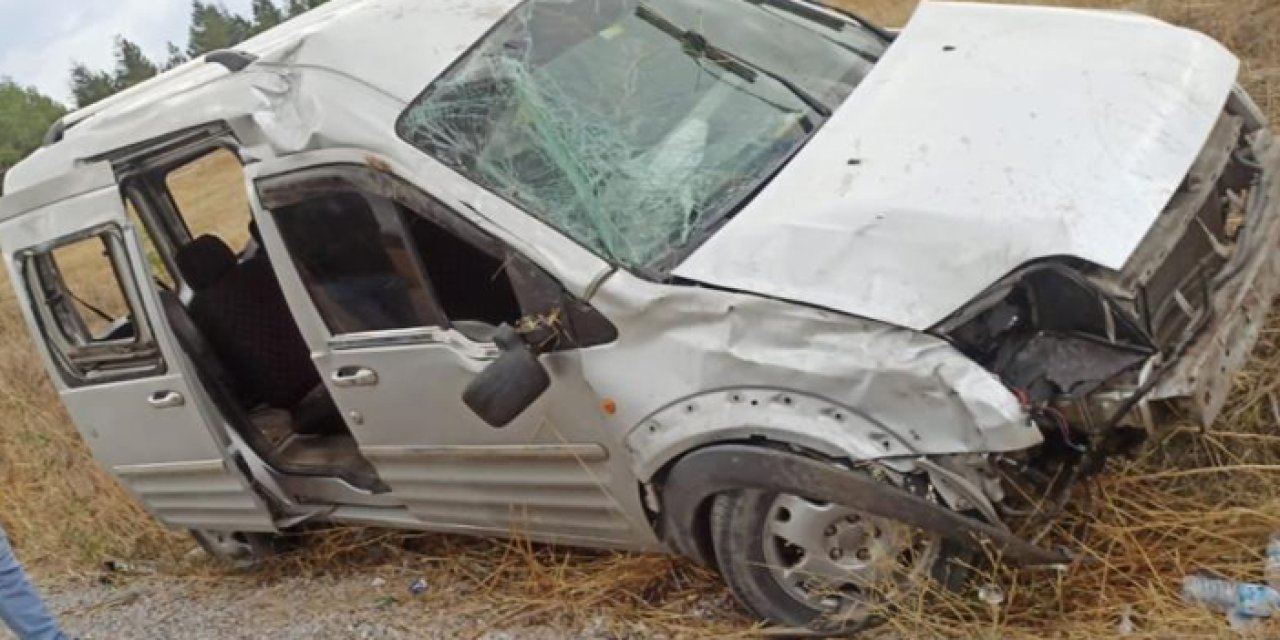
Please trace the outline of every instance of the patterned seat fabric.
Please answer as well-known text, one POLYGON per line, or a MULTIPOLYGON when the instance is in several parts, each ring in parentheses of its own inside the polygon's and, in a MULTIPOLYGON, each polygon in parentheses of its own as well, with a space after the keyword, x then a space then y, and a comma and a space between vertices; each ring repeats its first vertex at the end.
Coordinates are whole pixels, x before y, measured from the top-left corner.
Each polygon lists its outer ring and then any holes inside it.
MULTIPOLYGON (((305 400, 309 403, 327 400, 327 393, 316 394, 321 381, 309 354, 309 350, 293 319, 265 252, 260 251, 239 264, 230 248, 217 237, 204 235, 184 246, 176 255, 177 266, 184 280, 195 292, 187 308, 192 318, 244 392, 246 404, 264 403, 270 406, 292 410, 305 400)), ((307 425, 296 425, 295 432, 315 432, 307 425)), ((326 431, 338 425, 330 424, 322 428, 326 431)), ((322 422, 333 422, 328 415, 322 422)), ((308 410, 296 413, 316 413, 308 410)))

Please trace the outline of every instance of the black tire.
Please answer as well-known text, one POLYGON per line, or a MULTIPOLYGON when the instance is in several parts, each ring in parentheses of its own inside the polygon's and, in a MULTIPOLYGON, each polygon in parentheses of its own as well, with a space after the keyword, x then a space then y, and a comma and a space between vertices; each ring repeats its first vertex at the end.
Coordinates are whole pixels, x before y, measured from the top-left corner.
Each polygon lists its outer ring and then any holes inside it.
MULTIPOLYGON (((850 635, 880 623, 874 616, 858 620, 841 619, 822 609, 816 608, 790 594, 775 578, 766 561, 764 534, 770 508, 779 494, 756 490, 739 490, 717 494, 710 511, 710 528, 716 561, 721 574, 740 604, 758 617, 782 626, 827 634, 850 635)), ((937 558, 929 569, 930 577, 941 586, 954 591, 962 587, 969 577, 969 568, 978 552, 942 539, 937 558)))

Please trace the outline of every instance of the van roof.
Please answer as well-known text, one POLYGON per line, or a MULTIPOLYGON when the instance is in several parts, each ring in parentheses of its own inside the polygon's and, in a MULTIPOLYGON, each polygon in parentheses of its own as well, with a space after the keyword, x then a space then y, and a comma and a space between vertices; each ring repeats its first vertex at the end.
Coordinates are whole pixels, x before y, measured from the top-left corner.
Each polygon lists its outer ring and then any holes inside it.
MULTIPOLYGON (((350 86, 340 94, 344 101, 370 95, 407 104, 512 9, 520 0, 335 0, 254 37, 234 48, 248 60, 256 60, 244 71, 288 74, 291 69, 320 69, 345 79, 350 86)), ((64 117, 50 134, 49 144, 14 167, 6 174, 4 193, 11 193, 69 172, 84 161, 139 142, 203 124, 248 116, 273 101, 270 89, 236 77, 263 73, 236 73, 234 64, 226 65, 201 57, 64 117)))

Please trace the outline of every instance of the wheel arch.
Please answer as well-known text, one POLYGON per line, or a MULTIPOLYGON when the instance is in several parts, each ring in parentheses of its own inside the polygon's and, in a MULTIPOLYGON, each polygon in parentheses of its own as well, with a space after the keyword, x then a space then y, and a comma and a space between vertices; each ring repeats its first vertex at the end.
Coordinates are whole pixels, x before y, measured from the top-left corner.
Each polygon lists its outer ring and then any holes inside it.
POLYGON ((734 386, 699 392, 671 402, 642 419, 623 438, 636 476, 648 489, 651 508, 658 513, 658 534, 679 551, 705 563, 709 562, 706 521, 709 503, 698 506, 694 542, 671 540, 666 492, 673 469, 693 454, 714 446, 747 444, 798 454, 817 460, 857 463, 876 460, 892 466, 894 460, 908 461, 924 456, 1019 449, 1039 442, 1039 433, 1030 426, 1025 437, 990 439, 974 424, 955 424, 948 427, 913 425, 909 397, 895 404, 904 408, 895 415, 884 418, 816 394, 782 387, 734 386))
POLYGON ((671 540, 673 524, 665 518, 667 478, 680 462, 700 450, 725 445, 749 445, 788 451, 815 458, 831 460, 865 460, 889 457, 906 457, 918 452, 912 445, 913 433, 901 434, 851 407, 809 393, 777 387, 728 387, 690 395, 668 404, 642 420, 626 434, 625 442, 638 477, 656 502, 649 505, 657 512, 657 534, 676 550, 704 564, 714 564, 709 525, 710 497, 698 505, 693 540, 671 540))
POLYGON ((716 494, 737 489, 760 489, 805 496, 826 502, 844 504, 861 511, 908 524, 965 544, 988 546, 1007 562, 1031 565, 1064 564, 1067 560, 1062 554, 1041 548, 1018 537, 1006 528, 964 515, 900 488, 889 486, 849 470, 830 458, 765 442, 717 444, 700 448, 676 460, 664 472, 658 494, 662 502, 659 515, 660 533, 673 550, 709 566, 715 566, 708 519, 710 507, 716 494))
POLYGON ((674 401, 653 412, 628 431, 624 439, 637 477, 650 483, 678 459, 702 447, 720 443, 762 441, 797 447, 830 457, 864 460, 918 455, 936 447, 925 446, 923 434, 908 428, 905 433, 854 408, 810 393, 778 387, 730 387, 697 393, 674 401))
POLYGON ((684 452, 667 462, 646 484, 658 502, 654 520, 656 533, 672 550, 705 566, 715 567, 714 543, 711 528, 711 510, 716 494, 709 494, 698 501, 692 520, 686 530, 672 519, 668 490, 679 491, 684 487, 670 485, 668 481, 675 469, 685 460, 701 452, 715 450, 722 447, 741 446, 789 452, 817 459, 834 460, 832 456, 802 446, 798 443, 755 436, 749 439, 723 440, 705 444, 684 452))

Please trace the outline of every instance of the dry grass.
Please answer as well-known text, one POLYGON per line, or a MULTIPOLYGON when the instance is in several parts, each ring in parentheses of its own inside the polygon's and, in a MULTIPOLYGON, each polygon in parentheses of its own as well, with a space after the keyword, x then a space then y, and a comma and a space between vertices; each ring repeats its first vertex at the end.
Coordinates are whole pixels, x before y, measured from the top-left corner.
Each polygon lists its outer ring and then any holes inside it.
MULTIPOLYGON (((1084 550, 1086 561, 1064 573, 1000 570, 979 580, 1002 585, 1009 601, 995 612, 977 603, 972 593, 936 597, 898 613, 888 626, 904 637, 1110 637, 1125 606, 1132 608, 1138 637, 1215 637, 1228 634, 1222 617, 1182 605, 1177 596, 1178 580, 1187 573, 1205 569, 1236 578, 1259 579, 1261 550, 1269 534, 1280 529, 1280 373, 1280 320, 1273 321, 1249 369, 1240 375, 1232 402, 1213 434, 1203 436, 1181 427, 1149 447, 1137 461, 1118 462, 1077 501, 1053 538, 1084 550)), ((542 548, 513 543, 373 531, 351 531, 310 537, 301 551, 283 560, 276 570, 317 574, 371 569, 397 576, 426 575, 434 585, 431 612, 476 616, 497 628, 533 624, 586 626, 605 612, 609 630, 620 635, 644 635, 659 629, 685 637, 753 633, 745 619, 715 613, 726 594, 713 575, 677 559, 542 548)), ((223 576, 210 565, 179 560, 191 543, 160 528, 94 464, 54 395, 9 294, 4 295, 0 318, 0 517, 23 556, 43 574, 65 576, 87 572, 105 557, 160 560, 164 569, 190 576, 220 576, 212 584, 270 580, 272 573, 250 578, 223 576)), ((1074 0, 1073 5, 1135 9, 1208 32, 1245 58, 1243 81, 1276 122, 1280 122, 1280 4, 1273 0, 1074 0)), ((202 171, 188 177, 194 205, 204 207, 220 233, 242 240, 240 221, 226 222, 244 204, 216 201, 214 180, 234 180, 222 172, 202 171)), ((885 24, 901 24, 915 3, 895 0, 843 0, 846 5, 885 24)), ((402 606, 394 611, 408 622, 427 611, 402 606)), ((1262 633, 1280 637, 1280 625, 1262 633)))

